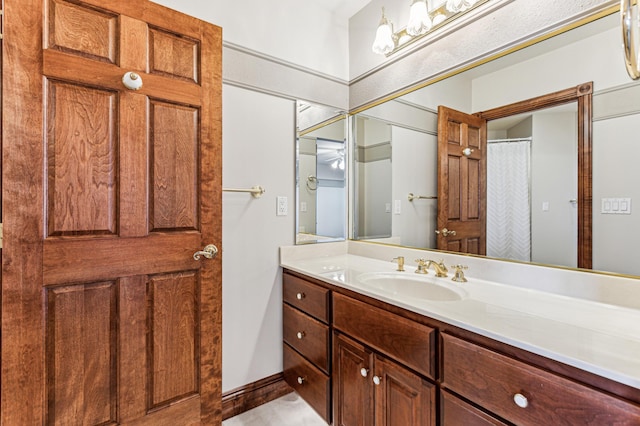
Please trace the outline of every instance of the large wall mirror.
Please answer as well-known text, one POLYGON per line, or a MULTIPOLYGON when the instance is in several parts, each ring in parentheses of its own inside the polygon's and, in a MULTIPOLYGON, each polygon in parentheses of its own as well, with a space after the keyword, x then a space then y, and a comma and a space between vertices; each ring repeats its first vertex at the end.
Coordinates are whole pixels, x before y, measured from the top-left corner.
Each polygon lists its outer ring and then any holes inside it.
POLYGON ((347 203, 346 186, 347 167, 346 142, 346 119, 344 113, 329 107, 297 101, 296 124, 297 128, 296 171, 296 244, 304 244, 344 240, 346 236, 347 203))
POLYGON ((565 89, 587 87, 592 104, 585 106, 579 98, 540 108, 487 117, 486 238, 486 256, 568 267, 584 266, 580 247, 589 247, 589 266, 594 270, 640 276, 640 265, 636 260, 635 243, 640 235, 640 221, 634 204, 640 200, 640 168, 633 164, 640 151, 635 130, 640 124, 640 86, 627 76, 624 65, 618 12, 604 17, 594 17, 576 28, 367 109, 351 116, 353 161, 352 238, 420 248, 438 248, 438 226, 438 107, 442 105, 469 114, 498 110, 504 106, 541 98, 565 89), (591 143, 583 147, 585 130, 591 134, 591 143), (580 193, 588 186, 589 194, 580 193), (588 211, 588 218, 579 216, 588 211))

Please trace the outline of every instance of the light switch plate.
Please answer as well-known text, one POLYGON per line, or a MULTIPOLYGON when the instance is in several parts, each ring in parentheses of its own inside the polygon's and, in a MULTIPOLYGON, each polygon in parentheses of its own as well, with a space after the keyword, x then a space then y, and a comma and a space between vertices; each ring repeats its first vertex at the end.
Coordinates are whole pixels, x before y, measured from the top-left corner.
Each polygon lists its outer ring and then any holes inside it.
POLYGON ((601 203, 601 214, 618 214, 631 215, 631 198, 602 198, 601 203))
POLYGON ((401 207, 402 203, 401 200, 394 200, 394 214, 398 215, 401 214, 401 207))

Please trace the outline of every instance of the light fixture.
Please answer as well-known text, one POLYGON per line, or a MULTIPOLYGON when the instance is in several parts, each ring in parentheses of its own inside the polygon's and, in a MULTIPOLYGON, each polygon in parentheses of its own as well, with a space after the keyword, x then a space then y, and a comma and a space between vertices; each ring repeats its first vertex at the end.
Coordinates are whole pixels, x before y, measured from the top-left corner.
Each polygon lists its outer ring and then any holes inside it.
POLYGON ((621 21, 623 40, 623 46, 626 68, 627 72, 631 79, 636 80, 640 78, 640 58, 639 54, 640 40, 640 13, 637 2, 630 0, 621 0, 621 21))
POLYGON ((427 0, 413 0, 410 10, 410 15, 406 30, 407 33, 412 36, 417 36, 425 33, 432 28, 432 21, 429 15, 427 5, 427 0))
POLYGON ((472 8, 490 0, 412 0, 410 8, 410 14, 407 26, 399 31, 394 32, 392 22, 386 18, 384 6, 382 10, 382 16, 376 31, 376 35, 372 47, 374 53, 388 56, 422 37, 430 31, 448 22, 455 17, 466 12, 472 8))
POLYGON ((391 52, 395 47, 395 42, 393 34, 393 30, 392 25, 387 19, 384 12, 384 6, 382 9, 382 16, 378 27, 376 32, 376 36, 372 48, 373 52, 377 54, 383 54, 385 55, 391 52))

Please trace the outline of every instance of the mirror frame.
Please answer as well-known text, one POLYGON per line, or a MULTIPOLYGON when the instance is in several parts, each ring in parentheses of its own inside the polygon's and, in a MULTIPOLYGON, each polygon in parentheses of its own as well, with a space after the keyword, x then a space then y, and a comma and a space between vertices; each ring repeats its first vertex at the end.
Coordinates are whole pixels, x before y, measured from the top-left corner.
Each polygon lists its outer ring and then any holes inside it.
POLYGON ((569 103, 577 102, 578 118, 578 168, 577 223, 578 227, 577 258, 577 268, 592 269, 592 169, 592 148, 593 82, 588 82, 575 87, 484 111, 474 114, 488 121, 569 103))

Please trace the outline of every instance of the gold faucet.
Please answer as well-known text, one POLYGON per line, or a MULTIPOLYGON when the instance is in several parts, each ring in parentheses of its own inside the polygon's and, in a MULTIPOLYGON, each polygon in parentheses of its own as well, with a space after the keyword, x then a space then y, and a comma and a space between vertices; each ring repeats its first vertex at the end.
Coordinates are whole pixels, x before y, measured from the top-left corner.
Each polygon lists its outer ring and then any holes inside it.
POLYGON ((392 259, 392 261, 397 261, 397 271, 405 271, 404 268, 404 260, 405 262, 404 256, 399 256, 397 257, 392 259))
POLYGON ((421 258, 420 259, 416 259, 415 262, 417 262, 417 268, 414 273, 423 274, 428 274, 428 267, 427 262, 429 262, 425 259, 421 258))
POLYGON ((465 278, 463 270, 467 269, 468 267, 463 265, 457 264, 459 265, 454 265, 451 267, 455 269, 454 275, 455 276, 451 279, 456 282, 467 282, 467 279, 465 278))
POLYGON ((441 262, 436 262, 432 260, 429 260, 428 263, 427 268, 432 265, 433 265, 434 269, 436 273, 436 277, 447 277, 448 270, 444 263, 444 260, 439 261, 441 262))
POLYGON ((436 277, 447 277, 448 270, 443 261, 438 262, 421 258, 416 260, 418 266, 415 273, 423 274, 427 274, 429 267, 433 265, 436 275, 436 277))

